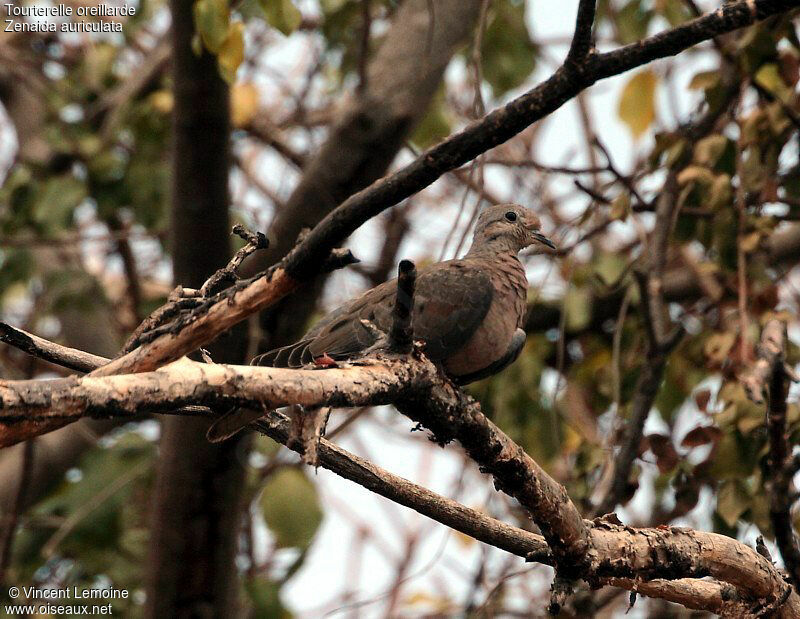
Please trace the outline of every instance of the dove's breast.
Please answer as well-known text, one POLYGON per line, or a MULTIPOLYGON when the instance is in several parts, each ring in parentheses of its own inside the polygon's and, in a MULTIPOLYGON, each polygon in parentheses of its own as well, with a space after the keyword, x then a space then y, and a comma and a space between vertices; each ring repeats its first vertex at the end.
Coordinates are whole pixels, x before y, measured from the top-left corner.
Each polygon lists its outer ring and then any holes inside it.
POLYGON ((492 302, 485 318, 465 344, 443 362, 444 369, 451 376, 456 378, 480 372, 504 358, 508 352, 516 330, 522 326, 526 310, 527 282, 524 270, 516 256, 502 256, 486 267, 493 287, 492 302))

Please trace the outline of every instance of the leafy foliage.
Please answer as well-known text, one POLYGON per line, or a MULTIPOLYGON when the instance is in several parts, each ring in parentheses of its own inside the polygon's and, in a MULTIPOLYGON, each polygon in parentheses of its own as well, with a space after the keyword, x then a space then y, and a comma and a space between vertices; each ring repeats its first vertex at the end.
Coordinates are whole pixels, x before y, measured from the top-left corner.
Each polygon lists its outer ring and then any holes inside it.
POLYGON ((498 97, 522 84, 535 69, 537 50, 536 45, 531 41, 525 22, 525 3, 512 0, 503 0, 492 4, 492 13, 489 17, 481 52, 481 62, 485 78, 492 87, 494 94, 498 97))
MULTIPOLYGON (((628 75, 603 116, 595 114, 596 127, 619 120, 634 138, 636 152, 628 169, 604 169, 604 155, 588 141, 569 152, 592 151, 600 170, 566 175, 594 193, 581 194, 583 213, 561 211, 559 201, 571 196, 533 165, 486 169, 479 182, 486 193, 534 205, 557 238, 587 238, 576 251, 552 263, 554 289, 531 291, 532 312, 556 316, 542 328, 532 328, 520 359, 500 375, 469 387, 492 419, 562 483, 589 515, 605 468, 628 423, 647 348, 640 296, 632 273, 646 258, 646 239, 658 199, 665 194, 680 208, 669 241, 666 288, 689 272, 699 284, 673 295, 668 304, 669 319, 685 325, 687 334, 668 359, 623 503, 647 485, 653 496, 645 515, 653 524, 685 522, 713 511, 713 530, 732 536, 751 524, 770 538, 765 411, 747 399, 738 378, 751 362, 761 323, 779 313, 796 328, 798 304, 790 270, 796 260, 774 264, 763 251, 775 234, 800 217, 800 167, 797 162, 799 44, 791 23, 779 18, 723 38, 705 51, 704 69, 687 77, 690 93, 673 93, 677 69, 692 71, 693 51, 628 75), (692 114, 677 114, 664 102, 674 95, 693 99, 692 114)), ((85 338, 107 329, 110 340, 119 341, 166 293, 165 287, 151 286, 170 259, 167 243, 170 141, 171 81, 162 64, 131 94, 145 46, 157 35, 163 2, 145 3, 122 37, 76 48, 74 42, 30 40, 18 51, 41 81, 33 91, 38 105, 15 117, 10 100, 3 98, 21 140, 0 188, 0 264, 0 306, 5 318, 22 316, 28 328, 65 341, 76 335, 70 325, 80 324, 85 338), (126 240, 142 273, 139 307, 127 307, 128 283, 122 258, 126 240)), ((230 85, 237 183, 259 137, 250 132, 254 120, 265 120, 274 131, 256 153, 269 162, 268 182, 237 184, 232 206, 244 218, 268 221, 283 202, 294 178, 272 164, 282 149, 299 153, 291 168, 311 154, 356 79, 364 49, 371 54, 380 45, 399 3, 389 0, 371 0, 372 34, 365 43, 361 0, 321 0, 318 4, 285 0, 195 0, 196 53, 212 53, 230 85), (302 40, 315 52, 314 67, 260 73, 263 56, 302 40)), ((59 478, 20 523, 8 578, 15 583, 50 582, 59 577, 81 586, 103 578, 134 592, 142 587, 154 445, 130 427, 88 452, 66 481, 59 478)), ((238 560, 246 602, 255 616, 288 616, 283 587, 309 561, 327 508, 316 489, 317 478, 286 462, 286 452, 260 437, 251 451, 248 524, 268 529, 269 547, 260 554, 243 541, 238 560)), ((440 89, 411 139, 416 149, 429 147, 473 118, 473 63, 478 55, 488 109, 502 103, 514 90, 533 87, 533 73, 553 49, 528 30, 529 2, 500 0, 490 3, 479 55, 466 40, 457 68, 440 89)), ((682 0, 599 1, 598 46, 628 44, 693 16, 682 0)), ((432 188, 416 198, 412 227, 426 243, 417 263, 437 257, 440 239, 430 216, 459 201, 445 179, 443 190, 432 188)), ((542 154, 537 127, 487 156, 535 164, 542 154)), ((396 604, 448 610, 446 596, 410 591, 396 604)), ((43 370, 5 354, 0 361, 8 376, 36 375, 43 370)), ((787 414, 792 445, 800 441, 800 408, 792 401, 787 414)), ((501 586, 486 603, 502 614, 505 591, 501 586)), ((524 516, 490 506, 486 510, 510 521, 524 516)), ((121 613, 137 612, 132 604, 114 606, 121 613)), ((562 138, 582 140, 583 127, 562 138)), ((793 344, 788 362, 800 360, 793 344)), ((26 79, 3 88, 23 88, 26 79)))
MULTIPOLYGON (((28 516, 30 523, 18 536, 14 548, 14 580, 20 587, 29 585, 88 588, 96 585, 98 578, 107 579, 112 587, 133 592, 141 589, 143 582, 142 566, 145 558, 147 545, 148 497, 152 482, 154 445, 129 432, 112 446, 96 448, 85 455, 79 466, 70 473, 71 480, 62 481, 51 494, 32 508, 28 516)), ((113 612, 126 612, 132 610, 133 598, 113 600, 113 612)))

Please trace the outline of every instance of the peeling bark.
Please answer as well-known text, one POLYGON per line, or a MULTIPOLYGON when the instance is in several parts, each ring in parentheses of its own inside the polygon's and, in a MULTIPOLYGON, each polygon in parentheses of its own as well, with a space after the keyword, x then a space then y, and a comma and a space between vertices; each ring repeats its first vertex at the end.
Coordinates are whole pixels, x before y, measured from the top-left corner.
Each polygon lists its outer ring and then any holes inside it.
MULTIPOLYGON (((507 526, 469 517, 471 513, 451 503, 442 504, 432 492, 406 485, 372 465, 355 458, 323 439, 318 444, 319 463, 383 495, 461 530, 517 554, 530 547, 530 559, 555 565, 564 577, 583 578, 596 587, 608 583, 698 608, 735 616, 775 615, 800 618, 800 599, 771 562, 741 542, 721 535, 674 527, 632 528, 608 519, 583 520, 564 490, 524 452, 482 414, 479 405, 443 380, 429 360, 386 355, 337 368, 300 370, 198 363, 185 359, 152 372, 121 376, 69 378, 46 381, 6 381, 0 384, 4 415, 44 417, 62 412, 40 408, 45 402, 71 410, 116 416, 151 407, 162 407, 166 412, 183 403, 232 403, 271 408, 299 402, 308 407, 328 404, 354 406, 395 402, 411 417, 430 429, 439 443, 458 439, 484 472, 492 474, 499 489, 517 498, 527 509, 544 534, 550 552, 529 532, 520 533, 518 542, 507 526), (710 576, 716 582, 696 581, 710 576)), ((258 423, 261 430, 285 444, 290 442, 290 421, 272 412, 258 423)), ((293 446, 302 452, 303 444, 293 446)))

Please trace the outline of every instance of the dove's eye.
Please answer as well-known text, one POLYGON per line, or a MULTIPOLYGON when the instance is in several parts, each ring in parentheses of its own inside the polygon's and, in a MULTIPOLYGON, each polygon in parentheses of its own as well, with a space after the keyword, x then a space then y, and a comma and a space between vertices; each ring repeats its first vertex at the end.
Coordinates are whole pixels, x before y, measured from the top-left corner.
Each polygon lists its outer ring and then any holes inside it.
POLYGON ((510 222, 515 222, 517 219, 517 214, 513 211, 509 211, 505 213, 505 219, 510 222))

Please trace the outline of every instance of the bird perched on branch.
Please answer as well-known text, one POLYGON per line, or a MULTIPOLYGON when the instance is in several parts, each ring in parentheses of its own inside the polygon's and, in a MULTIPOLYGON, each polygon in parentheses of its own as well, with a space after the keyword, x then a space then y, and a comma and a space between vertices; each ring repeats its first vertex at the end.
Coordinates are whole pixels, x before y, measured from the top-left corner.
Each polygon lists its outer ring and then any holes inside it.
MULTIPOLYGON (((537 253, 556 246, 540 232, 540 220, 531 210, 516 204, 499 204, 485 209, 478 218, 471 247, 463 258, 436 263, 420 270, 417 277, 412 318, 414 339, 422 342, 425 355, 440 367, 456 384, 466 384, 497 373, 514 361, 524 345, 525 333, 522 328, 526 307, 527 281, 524 269, 517 256, 522 249, 532 246, 537 253)), ((391 280, 368 291, 326 315, 296 343, 267 352, 253 361, 260 365, 295 368, 323 359, 328 362, 356 358, 372 348, 391 328, 397 292, 397 280, 391 280)), ((238 428, 223 416, 209 432, 210 440, 223 440, 247 423, 244 416, 238 428)))

